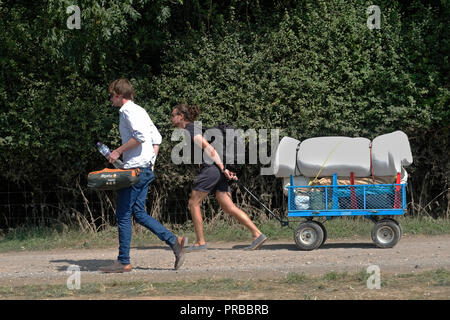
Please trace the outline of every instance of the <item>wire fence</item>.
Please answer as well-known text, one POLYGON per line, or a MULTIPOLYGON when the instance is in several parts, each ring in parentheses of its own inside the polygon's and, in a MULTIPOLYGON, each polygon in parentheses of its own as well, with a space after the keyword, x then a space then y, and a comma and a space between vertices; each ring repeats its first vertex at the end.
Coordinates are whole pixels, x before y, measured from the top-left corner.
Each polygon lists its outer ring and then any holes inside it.
MULTIPOLYGON (((116 193, 111 191, 99 191, 83 190, 82 192, 74 190, 47 190, 38 192, 25 190, 16 191, 0 191, 0 229, 12 228, 23 225, 51 225, 55 223, 87 223, 93 225, 111 224, 115 223, 116 193)), ((161 205, 159 198, 149 195, 147 198, 147 211, 156 218, 164 220, 173 223, 182 223, 188 217, 187 206, 188 201, 187 197, 168 198, 164 200, 164 206, 161 205)))
MULTIPOLYGON (((83 229, 96 232, 104 227, 115 224, 116 193, 112 191, 95 191, 77 186, 70 188, 56 188, 52 190, 36 191, 29 187, 5 183, 0 185, 0 229, 7 229, 22 226, 33 226, 38 225, 53 226, 57 224, 76 225, 83 229)), ((172 192, 165 190, 160 190, 151 184, 147 198, 147 212, 153 217, 161 222, 173 224, 182 224, 191 219, 188 206, 189 188, 172 192)), ((450 193, 449 189, 442 191, 430 201, 424 201, 414 195, 410 185, 407 194, 407 204, 408 214, 412 216, 422 216, 450 218, 449 207, 445 205, 447 200, 446 196, 450 193)), ((280 217, 287 217, 287 197, 283 195, 281 184, 270 186, 259 186, 255 185, 248 186, 267 207, 280 217), (263 189, 276 190, 270 193, 263 189)), ((236 185, 231 187, 233 201, 253 219, 258 218, 271 218, 260 204, 254 201, 249 194, 236 185)), ((222 212, 212 193, 202 204, 202 212, 206 221, 219 219, 223 217, 222 212)))
MULTIPOLYGON (((7 185, 0 188, 0 229, 14 228, 19 226, 40 225, 52 226, 56 224, 74 224, 86 230, 97 231, 108 225, 115 224, 116 192, 112 191, 95 191, 80 187, 70 188, 60 188, 42 191, 33 191, 26 187, 21 188, 14 185, 7 185)), ((147 199, 147 212, 159 221, 174 224, 182 224, 191 219, 188 205, 189 193, 184 190, 168 195, 166 190, 159 190, 151 185, 147 199)), ((235 186, 230 189, 235 204, 248 213, 252 218, 266 216, 263 208, 257 203, 253 201, 247 193, 235 186)), ((214 194, 210 194, 202 204, 202 211, 206 220, 211 219, 217 219, 222 212, 218 203, 214 198, 214 194)), ((261 200, 273 210, 280 212, 284 210, 287 205, 283 199, 278 199, 279 194, 266 194, 261 194, 261 200)))

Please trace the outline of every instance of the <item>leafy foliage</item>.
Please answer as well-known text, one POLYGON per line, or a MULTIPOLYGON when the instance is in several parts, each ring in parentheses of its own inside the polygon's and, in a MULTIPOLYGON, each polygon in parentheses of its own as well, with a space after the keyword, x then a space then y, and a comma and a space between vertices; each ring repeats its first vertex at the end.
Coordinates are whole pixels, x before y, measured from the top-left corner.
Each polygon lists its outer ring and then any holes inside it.
MULTIPOLYGON (((107 102, 107 85, 118 77, 129 77, 136 89, 136 102, 148 110, 164 138, 156 169, 158 177, 152 188, 152 197, 163 201, 160 208, 163 219, 167 219, 174 207, 171 198, 185 204, 193 169, 173 165, 170 160, 172 130, 168 117, 174 105, 183 102, 198 104, 202 108, 200 119, 207 127, 225 121, 243 129, 278 128, 281 134, 301 139, 317 136, 335 135, 373 137, 396 130, 403 130, 410 137, 415 162, 411 170, 410 198, 413 214, 426 209, 427 204, 434 203, 433 216, 448 215, 449 159, 448 153, 449 99, 449 31, 447 27, 450 5, 446 2, 415 1, 407 7, 396 1, 379 1, 381 12, 381 29, 370 30, 366 25, 369 2, 351 1, 233 1, 105 1, 87 0, 78 2, 81 12, 81 29, 68 30, 66 8, 74 2, 50 0, 30 4, 20 1, 0 1, 0 14, 3 22, 0 28, 0 150, 1 176, 12 189, 25 185, 33 190, 35 203, 41 199, 38 195, 51 188, 75 189, 74 180, 83 187, 87 173, 104 165, 104 161, 93 146, 98 139, 113 147, 120 145, 117 111, 107 102)), ((275 178, 259 176, 259 165, 248 165, 241 178, 258 193, 271 195, 272 206, 282 210, 284 201, 275 178)))

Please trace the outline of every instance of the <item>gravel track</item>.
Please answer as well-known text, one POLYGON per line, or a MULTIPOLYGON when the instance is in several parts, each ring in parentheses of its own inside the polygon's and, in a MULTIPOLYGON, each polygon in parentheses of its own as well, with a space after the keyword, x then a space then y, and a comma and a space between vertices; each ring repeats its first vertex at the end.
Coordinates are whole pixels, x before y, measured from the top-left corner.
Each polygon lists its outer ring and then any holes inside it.
POLYGON ((268 240, 260 250, 250 252, 242 250, 248 243, 232 242, 222 242, 208 243, 208 251, 188 253, 184 265, 177 271, 173 271, 174 256, 171 250, 163 244, 143 247, 132 247, 131 252, 133 271, 125 274, 104 274, 97 271, 100 266, 110 264, 117 257, 117 248, 103 249, 62 249, 47 251, 30 251, 0 253, 0 286, 10 287, 37 284, 65 284, 71 273, 66 272, 69 266, 76 265, 81 269, 81 282, 96 282, 144 280, 155 282, 182 280, 194 280, 202 278, 215 279, 223 278, 244 279, 278 279, 292 272, 308 274, 324 274, 330 272, 342 272, 355 273, 366 269, 371 265, 379 265, 381 273, 402 273, 419 272, 441 268, 450 269, 450 235, 428 236, 418 236, 404 235, 397 245, 390 249, 379 249, 367 238, 344 239, 340 240, 332 239, 328 241, 319 249, 311 251, 299 251, 293 241, 274 241, 268 240))

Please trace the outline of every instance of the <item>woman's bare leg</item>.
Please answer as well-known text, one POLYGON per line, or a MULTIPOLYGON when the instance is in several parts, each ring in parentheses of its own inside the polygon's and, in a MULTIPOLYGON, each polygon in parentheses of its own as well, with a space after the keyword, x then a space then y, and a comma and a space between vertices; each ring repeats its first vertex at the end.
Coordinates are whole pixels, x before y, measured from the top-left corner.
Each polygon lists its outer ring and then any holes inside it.
POLYGON ((233 202, 231 196, 230 192, 224 192, 216 191, 216 197, 223 211, 237 219, 241 224, 248 228, 251 232, 254 240, 260 236, 261 232, 251 220, 245 212, 237 207, 233 202))
POLYGON ((189 207, 196 235, 196 241, 194 245, 202 245, 206 244, 203 231, 203 221, 202 214, 200 208, 201 203, 206 197, 209 193, 193 190, 192 191, 189 200, 189 207))

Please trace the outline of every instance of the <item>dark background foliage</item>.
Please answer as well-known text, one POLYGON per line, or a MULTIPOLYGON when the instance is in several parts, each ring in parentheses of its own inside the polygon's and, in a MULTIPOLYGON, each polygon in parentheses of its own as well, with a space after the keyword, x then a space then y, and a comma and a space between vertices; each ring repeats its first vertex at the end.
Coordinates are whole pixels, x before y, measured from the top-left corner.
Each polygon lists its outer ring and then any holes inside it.
MULTIPOLYGON (((179 102, 196 103, 202 108, 200 119, 207 127, 225 121, 243 129, 280 129, 280 137, 289 136, 302 140, 311 137, 332 135, 373 137, 400 129, 409 136, 415 163, 407 169, 410 174, 408 194, 409 213, 415 215, 426 214, 435 217, 448 217, 450 208, 449 115, 449 21, 450 5, 448 1, 417 1, 404 2, 380 0, 376 3, 381 8, 381 30, 367 28, 367 7, 375 3, 360 1, 196 1, 192 0, 124 1, 69 1, 49 0, 36 2, 0 1, 0 148, 1 183, 0 224, 2 228, 20 224, 86 218, 93 224, 113 218, 114 194, 93 192, 85 188, 87 173, 107 165, 93 145, 99 140, 114 148, 120 145, 117 110, 107 102, 107 86, 113 80, 122 76, 131 79, 136 91, 136 102, 147 110, 163 135, 163 143, 156 167, 157 178, 150 188, 149 201, 152 214, 165 221, 182 222, 188 219, 186 205, 194 170, 188 166, 177 166, 170 162, 172 128, 169 119, 172 107, 179 102), (74 3, 81 8, 81 29, 68 29, 66 8, 74 3)), ((247 165, 240 178, 274 209, 283 214, 285 207, 280 181, 271 176, 259 176, 260 165, 247 165)), ((253 215, 260 215, 264 212, 237 188, 232 189, 237 202, 253 215)), ((208 217, 217 214, 217 204, 209 201, 205 204, 208 217)))

